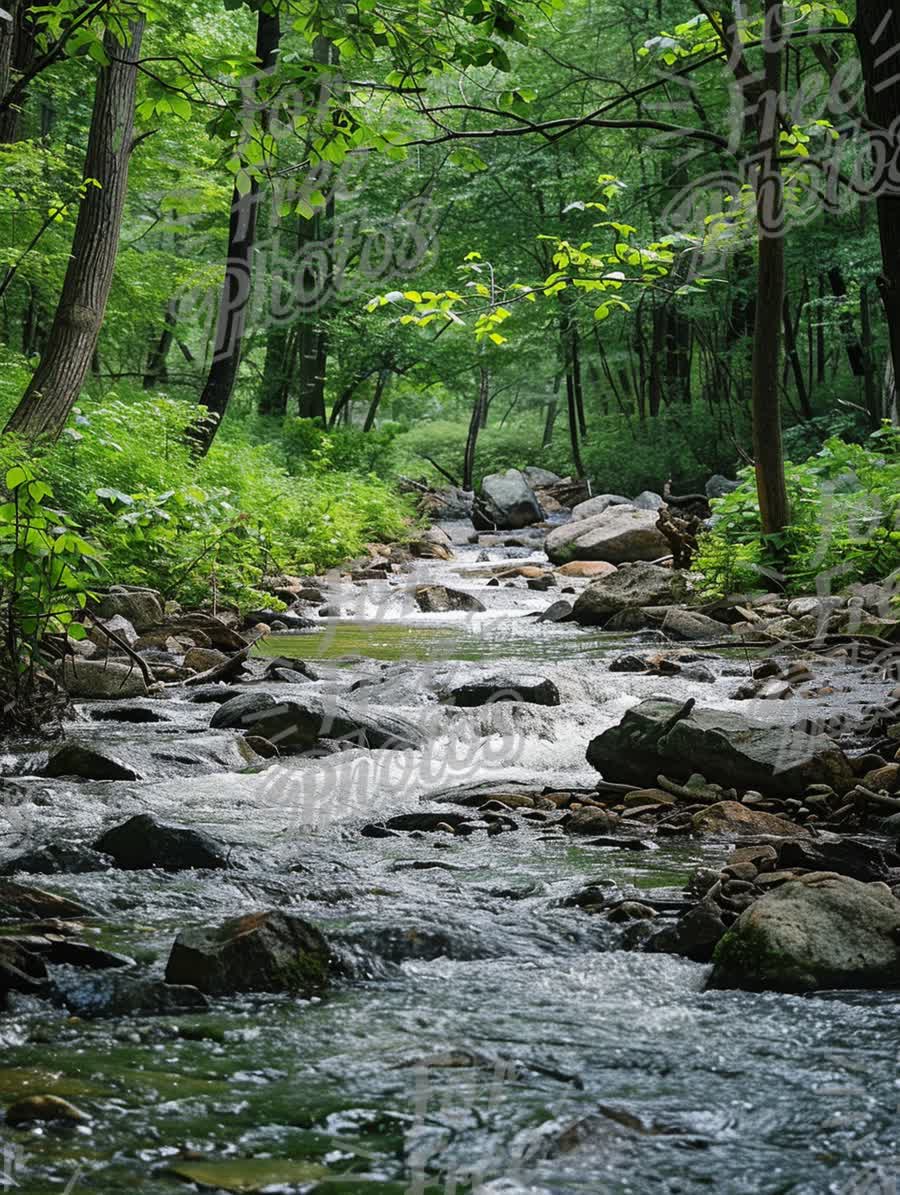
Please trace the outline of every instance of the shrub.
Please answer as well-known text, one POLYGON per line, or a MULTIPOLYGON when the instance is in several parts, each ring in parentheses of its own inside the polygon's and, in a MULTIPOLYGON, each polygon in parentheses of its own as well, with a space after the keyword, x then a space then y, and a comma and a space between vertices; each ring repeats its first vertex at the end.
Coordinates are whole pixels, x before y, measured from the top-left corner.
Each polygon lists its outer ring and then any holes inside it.
POLYGON ((791 512, 791 524, 778 535, 762 536, 753 471, 744 469, 740 488, 713 503, 713 527, 702 537, 695 565, 704 575, 709 592, 722 593, 759 588, 783 587, 789 593, 839 589, 853 581, 881 580, 900 564, 900 433, 887 427, 862 446, 831 436, 817 454, 798 466, 787 462, 786 473, 791 512))

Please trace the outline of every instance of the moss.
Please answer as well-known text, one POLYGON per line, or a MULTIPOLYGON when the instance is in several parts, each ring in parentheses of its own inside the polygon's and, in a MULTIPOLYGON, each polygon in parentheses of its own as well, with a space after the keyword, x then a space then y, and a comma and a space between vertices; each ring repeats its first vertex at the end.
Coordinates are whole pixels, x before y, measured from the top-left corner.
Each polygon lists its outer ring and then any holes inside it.
POLYGON ((742 925, 738 923, 727 932, 716 946, 713 955, 714 972, 709 986, 721 988, 736 987, 753 990, 801 991, 817 986, 814 978, 790 955, 773 947, 769 936, 751 922, 742 925))

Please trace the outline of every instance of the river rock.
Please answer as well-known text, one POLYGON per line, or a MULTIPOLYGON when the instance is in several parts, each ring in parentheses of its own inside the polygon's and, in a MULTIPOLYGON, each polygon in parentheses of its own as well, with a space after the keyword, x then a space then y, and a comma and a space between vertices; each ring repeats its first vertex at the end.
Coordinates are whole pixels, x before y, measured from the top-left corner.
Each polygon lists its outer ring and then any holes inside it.
POLYGON ((142 779, 141 775, 123 759, 107 749, 101 749, 76 742, 71 742, 51 753, 46 765, 42 770, 42 774, 48 777, 74 776, 85 779, 104 780, 120 780, 133 781, 142 779))
POLYGON ((247 991, 291 992, 302 995, 316 994, 327 985, 330 965, 330 948, 324 937, 314 926, 298 917, 278 911, 265 911, 234 918, 217 927, 183 930, 176 938, 166 967, 166 980, 170 983, 191 985, 210 995, 225 995, 247 991))
POLYGON ((652 491, 643 491, 632 500, 632 504, 637 510, 657 511, 665 505, 665 501, 661 495, 652 491))
POLYGON ((194 986, 167 983, 157 978, 135 975, 120 971, 85 972, 72 967, 55 969, 53 976, 53 997, 73 1015, 87 1019, 107 1017, 125 1017, 139 1015, 164 1015, 187 1011, 201 1012, 209 1007, 206 997, 194 986))
POLYGON ((697 812, 692 819, 693 833, 704 836, 763 835, 794 838, 808 836, 808 832, 794 823, 773 814, 751 809, 735 801, 721 801, 697 812))
POLYGON ((594 496, 574 506, 572 510, 572 520, 583 520, 603 513, 612 506, 632 506, 631 499, 621 495, 607 493, 594 496))
MULTIPOLYGON (((66 1100, 56 1096, 47 1094, 34 1094, 22 1098, 8 1107, 5 1116, 7 1124, 14 1127, 34 1121, 65 1121, 71 1123, 85 1123, 91 1119, 88 1115, 66 1100)), ((13 1178, 13 1185, 18 1185, 13 1178)))
POLYGON ((615 506, 598 515, 577 520, 553 529, 546 538, 545 550, 552 563, 563 564, 573 560, 598 560, 618 564, 634 561, 650 561, 666 556, 670 551, 668 543, 657 527, 657 515, 655 511, 639 511, 632 507, 615 506))
POLYGON ((204 832, 191 828, 166 823, 149 814, 139 814, 105 832, 95 843, 95 850, 111 857, 119 868, 130 870, 157 868, 172 871, 187 869, 220 869, 228 866, 227 849, 204 832))
POLYGON ((62 670, 62 683, 68 693, 74 698, 131 698, 147 695, 147 687, 141 672, 134 664, 103 660, 65 658, 62 670))
POLYGON ((516 530, 541 521, 544 517, 543 512, 531 486, 522 472, 516 469, 510 469, 503 473, 491 474, 483 478, 480 496, 473 509, 473 525, 480 530, 490 530, 495 527, 502 530, 516 530))
POLYGON ((585 807, 572 813, 565 825, 566 833, 571 834, 602 835, 615 829, 619 822, 618 816, 611 811, 597 807, 585 807))
POLYGON ((18 874, 80 874, 109 870, 114 864, 112 858, 84 845, 73 846, 66 844, 52 843, 27 851, 8 860, 0 867, 0 875, 11 876, 18 874))
POLYGON ((620 723, 591 740, 586 758, 607 779, 651 787, 660 773, 682 782, 698 771, 709 781, 743 791, 751 789, 781 797, 802 797, 808 784, 829 783, 837 792, 846 792, 855 781, 848 759, 830 738, 782 725, 770 725, 735 712, 697 708, 671 725, 681 706, 676 702, 650 698, 626 712, 620 723))
POLYGON ((707 481, 705 485, 705 491, 708 498, 712 499, 721 498, 737 489, 741 483, 737 481, 729 479, 720 474, 714 474, 707 481))
POLYGON ((208 648, 195 646, 190 648, 184 655, 183 666, 198 673, 207 671, 224 663, 228 658, 226 654, 214 648, 208 648))
POLYGON ((87 640, 91 642, 97 647, 105 650, 109 648, 116 649, 116 645, 111 641, 110 636, 105 632, 110 632, 130 646, 134 645, 138 638, 137 631, 131 622, 126 618, 118 614, 104 620, 95 616, 95 625, 88 632, 87 640))
POLYGON ((662 623, 662 632, 672 638, 690 641, 713 641, 721 639, 727 631, 723 624, 712 618, 697 612, 673 606, 668 611, 662 623))
POLYGON ((424 585, 416 587, 414 594, 415 601, 421 611, 427 613, 443 613, 455 611, 481 612, 486 609, 479 599, 470 594, 441 585, 424 585))
POLYGON ((534 488, 542 488, 551 487, 559 483, 563 480, 558 474, 543 468, 535 466, 526 466, 522 471, 527 482, 534 488))
POLYGON ((561 599, 553 603, 537 616, 537 622, 560 622, 568 620, 571 616, 573 609, 573 604, 567 600, 561 599))
POLYGON ((356 745, 373 748, 402 749, 421 746, 425 739, 424 732, 412 722, 385 709, 354 704, 335 697, 319 697, 311 695, 280 702, 267 693, 246 693, 219 705, 210 722, 210 728, 232 727, 247 730, 268 740, 282 751, 303 751, 315 746, 321 740, 350 740, 356 745))
POLYGON ((606 561, 599 561, 575 560, 561 566, 557 570, 560 576, 596 579, 616 572, 616 566, 606 561))
POLYGON ((150 589, 114 586, 89 607, 96 616, 103 620, 111 619, 118 615, 130 622, 138 634, 157 626, 163 622, 164 612, 162 600, 158 592, 150 589))
POLYGON ((0 1008, 2 1008, 7 996, 10 992, 18 992, 28 994, 38 994, 43 992, 47 978, 46 966, 40 956, 15 939, 0 937, 0 1008))
POLYGON ((100 747, 95 740, 72 740, 52 753, 42 774, 50 777, 71 776, 93 780, 148 780, 214 773, 224 771, 236 772, 260 762, 260 758, 243 739, 233 736, 193 733, 176 740, 165 737, 135 740, 125 737, 114 739, 111 733, 105 746, 100 747))
POLYGON ((91 909, 65 897, 38 888, 30 887, 10 881, 0 881, 0 920, 33 920, 56 919, 62 920, 95 916, 91 909))
POLYGON ((832 872, 812 872, 778 886, 744 911, 716 948, 710 987, 797 992, 828 988, 897 987, 900 983, 900 901, 881 883, 866 884, 832 872))
POLYGON ((443 700, 461 707, 471 708, 502 701, 521 702, 546 706, 559 706, 560 694, 554 682, 545 677, 536 676, 526 673, 519 674, 511 673, 487 672, 447 687, 440 695, 443 700))
POLYGON ((685 600, 691 592, 690 581, 685 573, 644 562, 636 562, 623 565, 614 572, 591 583, 577 598, 573 610, 573 620, 583 625, 602 625, 613 616, 627 611, 641 610, 647 607, 667 607, 685 600))
POLYGON ((673 925, 667 926, 649 940, 645 947, 648 951, 678 954, 700 963, 709 963, 712 959, 715 948, 726 932, 726 926, 715 906, 700 904, 684 913, 673 925))

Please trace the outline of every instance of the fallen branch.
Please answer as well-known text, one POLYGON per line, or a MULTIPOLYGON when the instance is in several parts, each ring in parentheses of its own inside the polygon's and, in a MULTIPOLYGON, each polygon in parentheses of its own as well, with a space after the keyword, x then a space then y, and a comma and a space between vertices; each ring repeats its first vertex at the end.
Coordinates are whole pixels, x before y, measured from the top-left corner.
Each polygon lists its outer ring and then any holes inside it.
POLYGON ((156 682, 146 663, 120 636, 113 632, 101 622, 92 619, 92 625, 98 629, 138 667, 148 688, 156 682))
POLYGON ((171 682, 169 687, 176 685, 183 684, 188 686, 215 682, 222 679, 230 678, 248 660, 252 650, 253 644, 249 645, 217 665, 182 682, 171 682))

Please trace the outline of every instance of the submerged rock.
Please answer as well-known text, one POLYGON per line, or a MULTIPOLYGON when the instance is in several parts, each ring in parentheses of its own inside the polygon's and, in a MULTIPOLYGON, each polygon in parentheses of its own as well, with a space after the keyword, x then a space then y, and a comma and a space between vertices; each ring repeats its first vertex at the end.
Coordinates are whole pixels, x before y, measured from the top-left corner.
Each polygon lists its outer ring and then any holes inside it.
POLYGON ((234 918, 217 927, 184 930, 176 937, 166 968, 166 980, 170 983, 191 985, 210 995, 225 995, 247 991, 292 992, 304 995, 316 994, 328 984, 331 948, 318 929, 299 917, 276 911, 267 911, 234 918))
MULTIPOLYGON (((17 1101, 6 1109, 6 1123, 14 1127, 34 1121, 63 1121, 71 1123, 84 1123, 90 1120, 89 1116, 68 1101, 57 1096, 46 1094, 37 1094, 27 1096, 17 1101)), ((13 1179, 13 1185, 17 1185, 13 1179)))
POLYGON ((119 868, 130 870, 141 870, 155 868, 173 871, 188 869, 222 869, 228 866, 227 849, 203 831, 162 822, 150 814, 140 814, 104 833, 95 844, 96 850, 111 857, 119 868))
POLYGON ((682 782, 698 771, 711 782, 743 790, 750 789, 783 797, 802 796, 808 784, 827 783, 839 791, 847 791, 854 779, 848 759, 831 739, 782 725, 773 726, 730 711, 694 708, 685 716, 678 702, 650 699, 627 711, 620 723, 592 739, 587 751, 587 760, 609 780, 652 786, 660 773, 682 782))
POLYGON ((556 564, 564 564, 573 560, 599 560, 618 565, 627 562, 656 560, 669 554, 669 544, 657 527, 657 511, 638 510, 631 506, 612 506, 601 514, 577 520, 556 528, 546 538, 545 549, 550 560, 556 564))
POLYGON ((210 728, 234 728, 247 730, 266 739, 281 751, 302 751, 314 747, 321 739, 347 741, 359 746, 374 748, 401 749, 420 746, 424 741, 424 732, 411 722, 385 709, 364 707, 333 697, 302 696, 282 702, 262 691, 238 695, 218 707, 210 722, 210 728))
POLYGON ((827 872, 812 872, 780 885, 746 909, 716 947, 710 987, 752 990, 805 991, 828 988, 900 987, 900 903, 883 883, 865 884, 851 878, 827 872))
POLYGON ((72 776, 88 780, 147 780, 238 771, 262 761, 243 738, 235 736, 199 734, 193 733, 177 739, 166 736, 141 740, 124 737, 107 739, 108 745, 99 746, 95 739, 71 740, 52 753, 42 774, 53 777, 72 776))
POLYGON ((502 701, 521 702, 547 706, 559 706, 560 695, 555 683, 547 678, 528 674, 485 672, 461 683, 448 686, 441 694, 442 699, 461 707, 475 707, 502 701))
POLYGON ((473 595, 441 585, 425 585, 416 587, 414 595, 416 603, 423 613, 443 613, 457 611, 481 612, 485 610, 483 603, 473 595))
POLYGON ((31 920, 58 919, 62 920, 95 916, 94 912, 89 908, 70 899, 38 888, 26 886, 10 881, 0 881, 0 921, 26 919, 31 920))
POLYGON ((493 528, 504 530, 516 530, 541 521, 544 517, 543 512, 531 486, 522 472, 516 469, 509 469, 504 473, 490 474, 483 479, 480 497, 474 505, 472 517, 474 526, 479 530, 489 530, 493 528))
POLYGON ((196 987, 169 983, 162 980, 121 971, 84 972, 71 967, 57 968, 54 974, 54 997, 65 1006, 72 1015, 85 1018, 117 1017, 139 1015, 163 1015, 186 1011, 202 1011, 208 1007, 208 1001, 196 987))
POLYGON ((79 845, 73 846, 62 843, 51 843, 29 850, 6 861, 0 868, 0 875, 8 876, 22 873, 31 874, 80 874, 108 870, 115 864, 112 858, 87 846, 79 845))
POLYGON ((76 742, 69 742, 51 754, 42 774, 48 777, 76 776, 80 778, 98 780, 139 780, 143 777, 122 758, 117 758, 113 752, 106 748, 100 749, 89 745, 76 742))
POLYGON ((651 607, 666 607, 682 602, 689 596, 691 588, 687 575, 679 571, 643 562, 636 562, 624 565, 612 573, 590 584, 577 598, 573 612, 573 620, 583 625, 601 625, 614 616, 623 612, 651 607))

